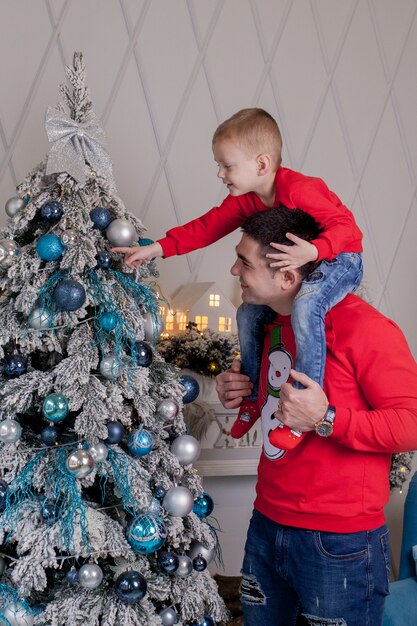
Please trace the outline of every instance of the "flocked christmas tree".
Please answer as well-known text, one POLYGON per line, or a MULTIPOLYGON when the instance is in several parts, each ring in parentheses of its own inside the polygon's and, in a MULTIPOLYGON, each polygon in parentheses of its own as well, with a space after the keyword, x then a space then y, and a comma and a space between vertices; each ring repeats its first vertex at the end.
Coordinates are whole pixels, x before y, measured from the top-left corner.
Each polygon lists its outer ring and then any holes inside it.
POLYGON ((94 626, 214 625, 226 617, 225 607, 206 568, 215 553, 216 539, 208 518, 214 506, 193 466, 199 454, 199 442, 186 433, 181 404, 196 397, 196 390, 188 377, 185 395, 177 370, 163 361, 155 348, 160 329, 157 296, 150 283, 156 272, 153 261, 132 272, 120 257, 109 252, 112 246, 129 245, 143 238, 144 228, 140 221, 127 212, 114 187, 111 162, 105 149, 103 132, 95 117, 86 84, 82 54, 75 53, 73 66, 66 69, 69 86, 61 86, 63 102, 47 110, 46 129, 52 145, 49 156, 28 175, 5 206, 10 221, 0 234, 0 352, 1 366, 0 389, 0 553, 0 623, 13 625, 94 626))

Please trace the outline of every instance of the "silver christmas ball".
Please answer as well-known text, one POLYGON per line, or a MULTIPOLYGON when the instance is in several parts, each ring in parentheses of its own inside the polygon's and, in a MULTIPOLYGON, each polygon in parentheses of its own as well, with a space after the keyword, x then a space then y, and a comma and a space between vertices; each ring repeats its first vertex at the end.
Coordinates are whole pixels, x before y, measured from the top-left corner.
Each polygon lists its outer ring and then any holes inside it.
POLYGON ((146 312, 143 316, 143 320, 144 340, 148 342, 152 345, 156 341, 158 340, 164 328, 164 322, 162 318, 158 315, 154 316, 150 312, 146 312))
POLYGON ((79 236, 77 232, 71 229, 67 229, 60 234, 60 237, 67 248, 77 243, 79 236))
POLYGON ((66 464, 67 468, 71 474, 78 478, 82 478, 88 475, 93 471, 94 467, 94 460, 92 456, 88 450, 82 449, 78 449, 70 454, 67 459, 66 464))
POLYGON ((172 607, 168 607, 160 612, 159 615, 161 617, 162 623, 163 626, 173 626, 178 623, 178 616, 174 609, 172 607))
POLYGON ((190 549, 186 552, 192 561, 196 557, 200 555, 206 560, 208 565, 213 559, 215 554, 215 548, 207 548, 197 541, 193 541, 190 546, 190 549))
POLYGON ((0 240, 0 266, 8 268, 12 266, 14 262, 20 254, 20 248, 18 244, 14 240, 9 238, 4 239, 0 240))
POLYGON ((92 457, 94 461, 95 462, 99 462, 103 461, 107 459, 108 453, 109 451, 107 447, 103 442, 99 441, 99 442, 90 446, 89 450, 88 450, 92 457))
POLYGON ((118 378, 121 374, 123 370, 123 364, 115 356, 109 355, 101 360, 99 368, 100 372, 104 378, 110 380, 114 380, 118 378))
POLYGON ((174 573, 175 576, 182 577, 187 577, 193 570, 193 565, 191 560, 188 556, 184 555, 179 555, 179 565, 175 572, 174 573))
POLYGON ((171 445, 171 451, 178 459, 182 465, 188 465, 196 462, 200 456, 201 452, 201 446, 197 439, 190 435, 183 435, 175 438, 171 445))
POLYGON ((134 226, 129 221, 122 219, 115 219, 110 224, 106 230, 106 234, 107 238, 112 245, 118 247, 128 247, 134 244, 138 239, 138 234, 134 226))
POLYGON ((165 422, 170 423, 174 421, 177 416, 179 412, 179 405, 175 400, 171 399, 164 399, 158 403, 156 408, 156 412, 161 419, 165 422))
POLYGON ((7 619, 11 626, 33 626, 35 616, 30 613, 28 613, 25 609, 20 603, 16 603, 12 601, 8 606, 1 610, 2 616, 7 619))
POLYGON ((1 556, 0 557, 0 577, 3 574, 6 567, 6 563, 5 559, 1 556))
POLYGON ((0 422, 0 441, 7 443, 14 443, 21 439, 22 428, 20 424, 16 420, 8 419, 0 422))
POLYGON ((26 204, 24 200, 18 197, 13 197, 8 200, 7 201, 5 207, 6 214, 10 217, 14 217, 18 212, 24 208, 26 204))
POLYGON ((39 307, 34 308, 29 315, 28 322, 30 327, 36 330, 40 330, 49 329, 52 327, 53 313, 46 309, 39 307))
POLYGON ((78 571, 78 581, 81 586, 87 589, 96 589, 101 583, 103 579, 103 572, 101 568, 97 565, 93 563, 89 563, 82 566, 78 571))
POLYGON ((176 486, 168 490, 163 500, 163 505, 165 509, 171 516, 180 517, 184 517, 192 511, 194 503, 193 496, 188 488, 181 486, 176 486))

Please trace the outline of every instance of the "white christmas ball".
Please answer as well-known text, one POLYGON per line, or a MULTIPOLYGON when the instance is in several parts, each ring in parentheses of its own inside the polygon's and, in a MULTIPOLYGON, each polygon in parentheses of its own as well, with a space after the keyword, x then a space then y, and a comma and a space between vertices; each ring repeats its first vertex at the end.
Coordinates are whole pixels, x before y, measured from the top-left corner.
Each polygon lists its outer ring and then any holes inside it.
POLYGON ((112 245, 118 247, 128 247, 134 244, 138 239, 138 234, 134 226, 129 221, 122 219, 115 219, 110 224, 106 230, 106 234, 107 238, 112 245))
POLYGON ((144 340, 148 342, 152 345, 156 341, 158 340, 164 328, 164 320, 158 315, 154 316, 149 311, 143 314, 143 320, 144 340))
POLYGON ((16 420, 8 419, 0 422, 0 441, 7 443, 14 443, 21 439, 22 428, 20 424, 16 420))
POLYGON ((82 449, 78 449, 67 457, 66 464, 67 468, 71 474, 79 478, 83 478, 88 475, 93 471, 94 467, 94 461, 92 456, 88 450, 82 449))
POLYGON ((101 360, 99 368, 100 372, 104 378, 110 380, 114 380, 118 378, 121 374, 123 370, 123 365, 115 356, 109 355, 101 360))
POLYGON ((13 217, 20 211, 24 208, 26 204, 24 200, 21 198, 17 197, 13 197, 6 201, 5 209, 6 213, 9 217, 13 217))
POLYGON ((174 575, 178 577, 187 577, 193 570, 193 565, 191 560, 188 556, 184 555, 179 555, 179 565, 177 569, 175 570, 174 575))
POLYGON ((103 573, 101 568, 97 565, 93 563, 89 563, 84 565, 79 569, 78 574, 78 581, 81 586, 87 589, 96 589, 101 583, 103 579, 103 573))
POLYGON ((7 607, 1 610, 2 616, 6 618, 11 626, 33 626, 35 616, 25 610, 23 606, 18 603, 11 602, 7 607))
POLYGON ((177 614, 173 608, 172 607, 168 607, 160 612, 159 615, 161 617, 162 623, 163 626, 173 626, 178 623, 178 618, 177 614))
POLYGON ((0 240, 0 266, 8 268, 12 266, 14 262, 20 254, 20 248, 18 244, 14 240, 9 238, 5 238, 0 240))
POLYGON ((60 237, 65 245, 65 246, 69 247, 73 245, 77 242, 79 237, 78 233, 75 230, 69 229, 63 231, 60 237))
POLYGON ((184 517, 192 511, 194 503, 193 496, 188 488, 181 486, 176 486, 168 490, 163 500, 163 505, 166 511, 171 515, 177 517, 184 517))
POLYGON ((89 450, 88 450, 90 454, 95 462, 101 462, 107 459, 108 453, 109 451, 107 447, 102 441, 99 442, 90 446, 89 450))
POLYGON ((196 557, 200 555, 206 560, 208 564, 213 560, 215 553, 215 548, 207 548, 197 541, 193 541, 190 546, 190 549, 186 552, 192 561, 196 557))
POLYGON ((196 462, 200 456, 201 452, 201 446, 197 439, 190 435, 183 435, 175 438, 171 445, 171 451, 178 459, 181 464, 184 465, 192 464, 196 462))
POLYGON ((47 329, 51 328, 53 316, 52 312, 40 307, 36 307, 29 315, 28 322, 31 327, 36 330, 40 330, 47 329))
POLYGON ((174 421, 177 416, 179 412, 179 405, 175 400, 171 399, 164 399, 158 403, 156 408, 156 412, 161 419, 165 422, 170 423, 174 421))

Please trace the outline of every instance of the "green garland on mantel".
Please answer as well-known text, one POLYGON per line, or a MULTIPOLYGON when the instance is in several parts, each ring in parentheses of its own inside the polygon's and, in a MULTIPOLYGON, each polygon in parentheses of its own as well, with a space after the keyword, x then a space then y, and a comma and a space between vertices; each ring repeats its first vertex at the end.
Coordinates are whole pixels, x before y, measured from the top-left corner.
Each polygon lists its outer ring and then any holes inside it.
MULTIPOLYGON (((234 358, 238 356, 239 346, 237 335, 227 335, 218 333, 210 329, 198 331, 194 323, 189 322, 187 329, 176 335, 161 338, 158 343, 158 350, 166 361, 173 364, 182 369, 187 369, 206 376, 213 377, 229 368, 234 358)), ((401 488, 408 478, 412 467, 414 452, 410 452, 393 454, 389 478, 391 489, 401 488)))

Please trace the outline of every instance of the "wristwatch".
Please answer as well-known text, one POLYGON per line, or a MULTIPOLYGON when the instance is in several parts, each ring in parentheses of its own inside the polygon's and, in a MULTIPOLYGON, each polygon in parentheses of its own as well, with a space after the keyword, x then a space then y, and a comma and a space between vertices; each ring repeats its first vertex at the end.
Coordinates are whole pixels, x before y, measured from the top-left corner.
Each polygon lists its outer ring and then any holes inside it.
POLYGON ((322 437, 326 437, 330 436, 333 432, 334 421, 336 416, 336 411, 334 406, 329 405, 323 417, 320 421, 315 424, 315 430, 318 435, 322 437))

